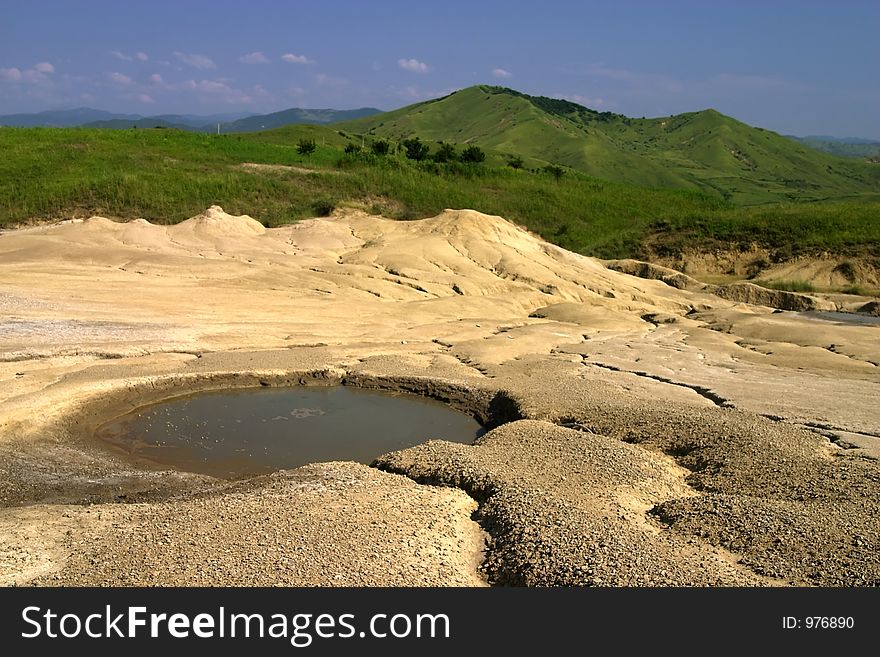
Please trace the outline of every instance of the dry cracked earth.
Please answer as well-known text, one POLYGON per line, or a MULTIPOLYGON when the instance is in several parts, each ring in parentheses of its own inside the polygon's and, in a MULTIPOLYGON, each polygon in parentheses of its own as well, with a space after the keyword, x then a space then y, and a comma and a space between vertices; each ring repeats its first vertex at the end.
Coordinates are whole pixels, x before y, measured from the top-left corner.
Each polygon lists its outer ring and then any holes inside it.
POLYGON ((708 288, 646 266, 594 261, 550 245, 502 219, 462 209, 420 221, 398 222, 355 212, 268 230, 247 216, 233 217, 216 207, 174 227, 94 218, 0 233, 0 582, 7 585, 554 586, 875 586, 880 584, 880 372, 880 325, 827 320, 779 308, 830 309, 828 300, 763 293, 748 287, 708 288), (377 458, 371 466, 347 462, 324 463, 233 482, 162 468, 97 443, 96 427, 137 407, 194 391, 259 386, 350 385, 427 394, 475 416, 492 429, 471 446, 436 440, 377 458))

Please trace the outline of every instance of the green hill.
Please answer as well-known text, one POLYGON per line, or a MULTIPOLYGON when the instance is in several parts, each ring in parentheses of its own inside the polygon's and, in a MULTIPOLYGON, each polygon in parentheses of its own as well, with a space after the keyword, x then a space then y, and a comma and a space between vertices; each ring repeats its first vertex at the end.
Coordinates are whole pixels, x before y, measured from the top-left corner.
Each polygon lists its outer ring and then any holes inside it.
POLYGON ((140 119, 116 119, 102 120, 84 124, 80 127, 89 128, 116 129, 128 129, 137 128, 144 129, 159 128, 185 130, 190 131, 194 129, 190 126, 171 122, 155 118, 142 118, 140 119))
POLYGON ((528 95, 503 87, 477 86, 463 89, 448 96, 336 125, 347 131, 397 140, 417 135, 424 140, 475 144, 490 151, 521 156, 529 167, 552 163, 564 165, 598 178, 651 187, 696 189, 719 195, 740 206, 775 202, 828 200, 880 194, 880 166, 837 157, 814 150, 768 130, 750 126, 712 110, 655 118, 632 118, 608 112, 598 112, 569 101, 528 95))
POLYGON ((319 109, 310 109, 293 108, 273 113, 247 117, 232 122, 222 123, 220 127, 222 133, 231 133, 248 132, 271 129, 293 124, 325 124, 356 119, 377 114, 380 110, 373 108, 362 108, 351 110, 319 109))
POLYGON ((236 134, 235 138, 253 142, 265 143, 291 147, 295 146, 300 139, 313 139, 318 146, 326 146, 341 149, 352 141, 351 137, 333 127, 329 127, 316 124, 293 124, 269 130, 236 134))

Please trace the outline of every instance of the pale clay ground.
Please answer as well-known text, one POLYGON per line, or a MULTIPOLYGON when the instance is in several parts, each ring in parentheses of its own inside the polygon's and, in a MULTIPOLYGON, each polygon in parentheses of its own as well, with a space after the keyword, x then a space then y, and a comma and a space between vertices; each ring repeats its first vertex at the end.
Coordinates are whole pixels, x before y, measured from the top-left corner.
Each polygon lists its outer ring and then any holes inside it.
POLYGON ((267 231, 250 217, 233 217, 213 208, 174 227, 96 218, 0 233, 0 583, 55 585, 484 585, 488 583, 540 585, 877 585, 880 581, 880 467, 880 328, 820 322, 629 276, 546 243, 502 219, 462 209, 421 221, 397 222, 353 212, 267 231), (430 394, 501 425, 472 446, 435 442, 381 457, 372 468, 350 463, 319 464, 238 483, 150 467, 96 446, 89 438, 98 423, 140 405, 193 389, 300 383, 371 385, 430 394))

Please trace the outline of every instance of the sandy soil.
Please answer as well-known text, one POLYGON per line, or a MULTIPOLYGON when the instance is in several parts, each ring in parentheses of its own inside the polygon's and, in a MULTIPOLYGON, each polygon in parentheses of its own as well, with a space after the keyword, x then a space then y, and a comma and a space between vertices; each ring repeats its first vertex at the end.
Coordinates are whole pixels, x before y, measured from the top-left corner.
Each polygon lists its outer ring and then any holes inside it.
POLYGON ((400 223, 356 212, 268 230, 249 217, 233 217, 213 208, 175 227, 95 218, 0 233, 0 583, 119 585, 479 585, 487 582, 538 585, 867 585, 880 583, 880 466, 880 371, 880 327, 838 325, 629 275, 549 245, 502 219, 468 211, 447 211, 433 219, 400 223), (372 468, 346 463, 316 465, 242 482, 228 482, 136 464, 97 445, 91 437, 97 424, 140 405, 198 389, 289 384, 372 386, 430 394, 497 426, 472 447, 436 441, 379 458, 372 468))

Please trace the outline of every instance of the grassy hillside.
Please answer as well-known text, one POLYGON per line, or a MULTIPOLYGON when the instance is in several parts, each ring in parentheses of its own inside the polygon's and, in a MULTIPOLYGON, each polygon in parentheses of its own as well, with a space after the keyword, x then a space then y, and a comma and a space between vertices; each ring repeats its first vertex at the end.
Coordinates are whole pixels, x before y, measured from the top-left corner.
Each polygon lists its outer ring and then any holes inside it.
POLYGON ((880 193, 880 166, 831 156, 799 144, 770 131, 754 128, 712 110, 651 119, 637 119, 607 112, 600 113, 568 101, 530 96, 500 87, 477 86, 462 90, 443 98, 340 124, 343 130, 399 140, 416 134, 425 140, 476 144, 492 151, 520 155, 530 165, 552 163, 566 165, 595 177, 646 186, 695 189, 718 195, 740 206, 774 202, 839 199, 880 193))
POLYGON ((96 214, 125 218, 143 217, 155 222, 176 223, 217 203, 231 213, 247 213, 270 226, 327 213, 335 207, 350 205, 403 220, 434 215, 445 208, 471 208, 510 219, 571 250, 604 257, 639 257, 649 236, 652 252, 673 252, 688 246, 713 247, 756 243, 788 253, 819 251, 880 255, 880 202, 845 202, 736 208, 717 196, 686 190, 653 189, 599 180, 571 170, 558 180, 548 174, 485 165, 414 163, 401 156, 346 155, 342 148, 361 139, 324 126, 291 126, 261 133, 223 136, 168 130, 109 131, 96 129, 0 128, 0 226, 30 220, 66 218, 96 214), (295 145, 300 138, 313 138, 319 146, 311 156, 298 155, 295 145), (276 166, 251 167, 248 163, 276 166))
POLYGON ((91 128, 114 129, 120 130, 136 128, 144 129, 157 128, 161 128, 192 131, 193 127, 180 123, 175 123, 156 118, 142 118, 137 120, 127 119, 113 119, 90 122, 80 127, 91 128))
POLYGON ((380 110, 373 108, 362 108, 353 110, 311 109, 292 108, 285 110, 268 114, 252 116, 221 124, 221 132, 228 133, 249 132, 282 127, 293 124, 325 124, 350 120, 377 114, 380 110))

